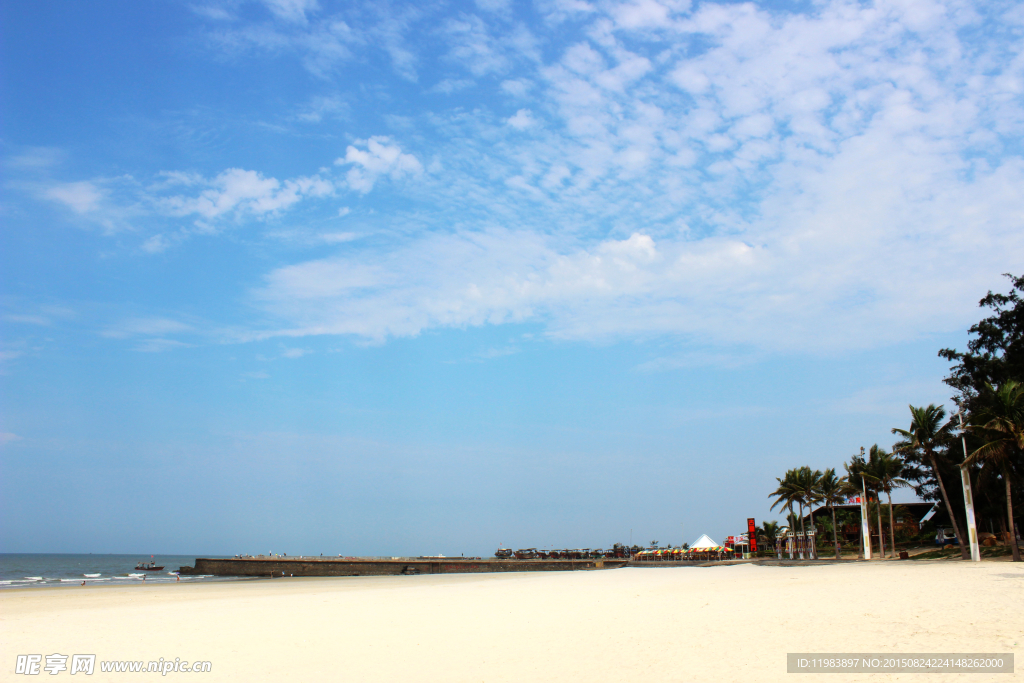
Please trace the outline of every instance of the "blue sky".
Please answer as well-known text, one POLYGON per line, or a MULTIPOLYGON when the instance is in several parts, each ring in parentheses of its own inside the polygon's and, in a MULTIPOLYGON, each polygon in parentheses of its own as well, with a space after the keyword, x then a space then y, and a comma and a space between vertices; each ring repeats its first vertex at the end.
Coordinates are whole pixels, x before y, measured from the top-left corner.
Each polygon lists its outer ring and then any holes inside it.
POLYGON ((604 547, 620 540, 673 542, 740 532, 747 516, 766 519, 774 478, 793 466, 837 467, 861 446, 892 444, 890 428, 908 423, 907 404, 949 403, 939 347, 964 345, 981 297, 1024 263, 1024 39, 1024 7, 1013 2, 741 3, 559 0, 414 3, 196 1, 2 4, 0 326, 0 550, 11 552, 491 553, 496 545, 604 547))

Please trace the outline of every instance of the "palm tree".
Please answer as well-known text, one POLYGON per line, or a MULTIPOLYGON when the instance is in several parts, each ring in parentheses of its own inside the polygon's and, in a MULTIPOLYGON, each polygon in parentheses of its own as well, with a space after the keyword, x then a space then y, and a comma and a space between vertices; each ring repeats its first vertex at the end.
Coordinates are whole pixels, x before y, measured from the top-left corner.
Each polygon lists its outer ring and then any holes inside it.
POLYGON ((895 537, 893 507, 891 499, 891 492, 896 488, 910 487, 910 483, 901 477, 905 466, 899 455, 894 452, 881 457, 874 473, 878 475, 878 490, 886 493, 887 497, 890 523, 890 541, 892 545, 891 556, 894 560, 896 556, 895 545, 895 537))
MULTIPOLYGON (((789 469, 783 478, 776 478, 779 483, 778 488, 768 496, 777 498, 770 509, 774 510, 777 505, 781 505, 781 509, 789 511, 790 521, 790 530, 793 531, 793 524, 792 520, 793 510, 793 504, 801 501, 802 491, 799 482, 799 477, 798 470, 794 469, 789 469)), ((801 526, 803 524, 801 516, 801 526)))
POLYGON ((831 512, 833 531, 833 539, 836 559, 840 559, 841 554, 840 545, 838 541, 835 509, 835 505, 843 503, 847 495, 850 491, 850 487, 845 478, 837 477, 834 467, 824 472, 818 482, 817 489, 817 499, 824 503, 831 512))
POLYGON ((1001 469, 1005 485, 1009 531, 1013 561, 1020 562, 1021 558, 1014 523, 1011 490, 1011 475, 1010 462, 1011 456, 1024 450, 1024 386, 1013 380, 1007 380, 997 391, 988 383, 988 400, 978 414, 979 421, 984 421, 983 425, 970 427, 982 433, 986 442, 966 459, 964 466, 984 460, 1001 469))
POLYGON ((760 541, 761 540, 774 551, 776 545, 779 528, 778 522, 774 521, 763 521, 761 529, 757 530, 757 535, 760 541))
POLYGON ((936 451, 948 437, 951 425, 942 423, 945 417, 944 407, 931 404, 926 407, 909 406, 912 418, 909 430, 893 428, 892 433, 901 435, 905 439, 895 446, 901 451, 910 451, 918 448, 925 454, 939 487, 942 498, 961 551, 962 559, 969 559, 969 550, 964 542, 939 471, 936 451))
MULTIPOLYGON (((813 517, 813 504, 818 501, 817 487, 823 473, 819 470, 811 470, 807 465, 799 468, 797 476, 797 485, 801 492, 800 502, 801 504, 801 530, 804 534, 806 545, 807 537, 803 526, 802 511, 802 507, 805 503, 809 511, 810 525, 812 530, 816 530, 813 517)), ((809 559, 816 559, 816 547, 808 545, 809 559)))
POLYGON ((795 529, 799 526, 800 520, 800 516, 791 510, 790 510, 787 516, 787 524, 789 530, 795 533, 795 529))
POLYGON ((871 447, 868 460, 864 469, 861 474, 871 485, 879 502, 878 515, 878 523, 880 538, 880 556, 884 558, 885 552, 885 542, 882 524, 882 516, 880 498, 881 491, 887 493, 890 522, 890 535, 891 557, 895 558, 894 524, 892 512, 891 493, 892 489, 910 485, 908 481, 899 478, 904 466, 898 455, 887 453, 876 444, 871 447))

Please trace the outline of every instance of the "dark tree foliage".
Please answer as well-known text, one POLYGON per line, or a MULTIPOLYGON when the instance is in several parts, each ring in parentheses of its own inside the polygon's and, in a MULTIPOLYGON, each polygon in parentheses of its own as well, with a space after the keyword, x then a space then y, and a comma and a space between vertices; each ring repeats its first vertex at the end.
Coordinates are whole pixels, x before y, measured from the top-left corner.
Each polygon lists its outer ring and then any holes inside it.
MULTIPOLYGON (((920 449, 908 449, 901 451, 905 465, 901 477, 912 482, 912 489, 921 500, 931 502, 940 502, 942 498, 937 481, 925 455, 920 449)), ((956 463, 961 462, 964 458, 959 438, 954 438, 936 452, 936 459, 940 473, 949 488, 953 483, 959 488, 960 473, 956 463)), ((964 503, 962 495, 951 495, 949 503, 958 519, 966 521, 964 503)), ((939 516, 948 519, 944 508, 940 505, 939 516)))
POLYGON ((1007 295, 990 292, 978 302, 980 307, 992 309, 995 313, 969 328, 969 332, 975 337, 968 342, 968 350, 962 353, 952 349, 941 349, 939 355, 955 364, 945 382, 958 392, 961 407, 970 410, 987 384, 1000 387, 1008 378, 1024 382, 1024 295, 1024 276, 1017 276, 1006 273, 1013 286, 1007 295))
MULTIPOLYGON (((983 412, 991 401, 993 389, 1003 386, 1009 379, 1024 383, 1024 276, 1007 275, 1013 285, 1007 294, 988 293, 979 303, 980 307, 990 309, 993 313, 968 329, 972 337, 963 353, 950 349, 942 349, 938 355, 954 363, 949 375, 944 381, 958 393, 954 399, 965 412, 967 421, 973 424, 977 415, 983 412)), ((1005 529, 1005 483, 1000 481, 1004 473, 975 463, 970 469, 975 491, 975 510, 982 520, 992 524, 995 520, 1005 529)), ((1014 520, 1024 517, 1024 506, 1018 501, 1024 481, 1024 455, 1019 450, 1010 456, 1007 471, 1014 500, 1014 520)), ((924 500, 935 500, 938 496, 936 481, 921 465, 921 459, 910 456, 907 464, 915 471, 908 477, 916 482, 915 490, 924 500)), ((940 471, 946 484, 959 475, 952 463, 963 462, 964 454, 959 438, 951 438, 945 446, 949 457, 939 459, 940 471)), ((966 438, 968 452, 973 452, 984 444, 980 436, 969 429, 966 438)), ((964 514, 962 501, 951 501, 957 516, 964 514)))

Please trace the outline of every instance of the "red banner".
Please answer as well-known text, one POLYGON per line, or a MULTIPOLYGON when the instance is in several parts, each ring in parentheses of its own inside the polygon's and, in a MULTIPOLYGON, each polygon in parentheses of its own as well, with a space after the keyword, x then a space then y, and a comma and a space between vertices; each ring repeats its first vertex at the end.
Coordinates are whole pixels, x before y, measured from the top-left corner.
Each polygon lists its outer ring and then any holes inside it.
POLYGON ((756 540, 756 527, 754 518, 747 518, 748 530, 748 535, 750 552, 752 553, 757 551, 756 540))

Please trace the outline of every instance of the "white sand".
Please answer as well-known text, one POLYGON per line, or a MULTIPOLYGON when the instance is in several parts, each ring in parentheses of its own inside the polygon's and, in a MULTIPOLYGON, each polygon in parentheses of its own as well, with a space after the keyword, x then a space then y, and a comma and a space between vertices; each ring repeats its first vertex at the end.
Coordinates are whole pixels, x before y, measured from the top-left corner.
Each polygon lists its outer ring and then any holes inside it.
MULTIPOLYGON (((27 680, 13 674, 16 654, 95 653, 100 660, 188 659, 213 661, 212 674, 168 674, 168 679, 195 678, 210 681, 330 680, 347 681, 767 681, 824 679, 832 683, 850 680, 964 680, 965 674, 786 674, 786 652, 1014 652, 1017 659, 1015 675, 968 675, 969 681, 1024 679, 1024 566, 1005 562, 886 562, 833 566, 624 569, 592 572, 264 580, 248 582, 11 590, 0 592, 0 643, 3 680, 27 680)), ((98 670, 89 680, 153 679, 155 674, 101 674, 98 670)))

